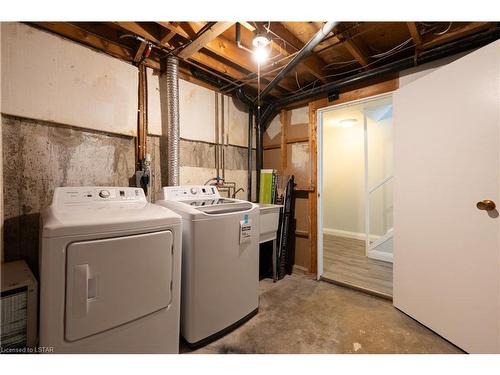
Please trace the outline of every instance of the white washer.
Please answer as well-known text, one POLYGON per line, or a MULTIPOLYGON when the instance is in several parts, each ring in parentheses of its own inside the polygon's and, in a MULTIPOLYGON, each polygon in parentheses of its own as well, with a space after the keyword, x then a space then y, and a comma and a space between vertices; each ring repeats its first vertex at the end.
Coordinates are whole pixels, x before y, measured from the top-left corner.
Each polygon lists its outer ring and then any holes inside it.
POLYGON ((40 259, 40 346, 53 347, 55 353, 179 353, 180 274, 181 252, 181 218, 172 211, 147 202, 142 189, 123 187, 62 187, 55 190, 52 205, 42 213, 42 225, 40 259))
POLYGON ((163 187, 163 199, 157 202, 180 214, 183 219, 183 244, 181 318, 181 334, 191 347, 203 345, 231 330, 257 313, 259 300, 259 207, 251 202, 235 199, 221 198, 216 188, 212 186, 163 187))

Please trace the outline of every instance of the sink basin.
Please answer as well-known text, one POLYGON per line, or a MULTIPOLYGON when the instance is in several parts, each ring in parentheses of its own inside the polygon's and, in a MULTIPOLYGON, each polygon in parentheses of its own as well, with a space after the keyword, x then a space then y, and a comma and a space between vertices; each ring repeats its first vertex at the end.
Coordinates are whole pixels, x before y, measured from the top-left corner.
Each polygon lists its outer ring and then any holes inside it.
POLYGON ((264 204, 258 203, 260 210, 260 243, 261 243, 273 240, 277 238, 277 232, 279 224, 279 216, 280 210, 284 205, 268 204, 264 204))

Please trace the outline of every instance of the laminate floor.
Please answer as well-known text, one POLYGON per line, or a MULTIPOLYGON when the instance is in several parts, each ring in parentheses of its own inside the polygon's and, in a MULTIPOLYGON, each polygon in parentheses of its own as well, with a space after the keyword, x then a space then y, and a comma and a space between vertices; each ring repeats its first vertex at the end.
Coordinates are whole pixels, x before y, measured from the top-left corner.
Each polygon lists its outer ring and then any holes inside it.
POLYGON ((361 240, 331 235, 324 234, 323 239, 323 246, 324 250, 323 261, 323 277, 330 280, 351 285, 358 288, 368 290, 385 297, 392 298, 392 263, 376 260, 369 258, 365 255, 365 242, 361 240))

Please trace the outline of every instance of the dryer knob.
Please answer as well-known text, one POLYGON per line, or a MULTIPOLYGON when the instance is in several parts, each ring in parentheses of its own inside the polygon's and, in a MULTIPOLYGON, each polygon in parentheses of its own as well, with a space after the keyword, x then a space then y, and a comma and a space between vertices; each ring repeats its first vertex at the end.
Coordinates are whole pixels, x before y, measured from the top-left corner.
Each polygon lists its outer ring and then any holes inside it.
POLYGON ((107 190, 102 190, 99 192, 99 196, 102 198, 109 198, 110 194, 111 193, 107 190))
POLYGON ((191 194, 197 194, 197 189, 194 187, 193 186, 190 190, 191 194))

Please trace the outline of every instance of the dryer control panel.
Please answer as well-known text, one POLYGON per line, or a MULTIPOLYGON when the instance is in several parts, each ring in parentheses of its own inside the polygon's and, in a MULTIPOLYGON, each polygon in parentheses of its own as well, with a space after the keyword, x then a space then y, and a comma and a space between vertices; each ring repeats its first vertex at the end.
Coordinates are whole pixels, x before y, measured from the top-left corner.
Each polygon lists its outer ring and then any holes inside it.
POLYGON ((60 187, 55 189, 53 203, 59 205, 75 204, 97 202, 147 202, 143 189, 131 187, 101 187, 60 187))
POLYGON ((221 197, 216 187, 211 185, 191 185, 189 186, 175 186, 163 187, 162 192, 164 200, 172 200, 177 201, 181 200, 198 199, 215 199, 221 197))

